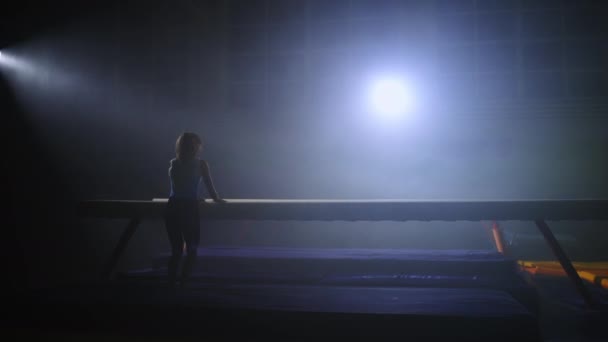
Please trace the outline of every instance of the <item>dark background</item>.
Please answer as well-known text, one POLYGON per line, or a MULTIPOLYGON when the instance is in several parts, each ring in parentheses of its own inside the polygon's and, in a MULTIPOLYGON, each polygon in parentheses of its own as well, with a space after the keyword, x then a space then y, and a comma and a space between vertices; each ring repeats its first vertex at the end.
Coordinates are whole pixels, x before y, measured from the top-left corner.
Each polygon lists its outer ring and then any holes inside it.
MULTIPOLYGON (((206 144, 205 158, 210 162, 218 191, 225 198, 366 198, 459 199, 607 198, 608 194, 608 107, 607 8, 603 1, 362 1, 189 1, 24 1, 3 3, 0 12, 0 47, 4 55, 0 68, 4 181, 9 192, 3 251, 10 286, 37 286, 94 275, 116 241, 123 223, 75 219, 73 211, 79 199, 148 199, 168 196, 166 171, 177 135, 186 130, 200 133, 206 144), (365 104, 369 79, 381 73, 405 74, 416 92, 416 109, 397 124, 375 116, 365 104)), ((480 223, 338 223, 217 222, 206 225, 203 245, 243 244, 330 247, 491 248, 480 223)), ((580 259, 601 259, 606 242, 605 223, 559 223, 556 231, 569 242, 568 251, 580 259)), ((137 233, 121 268, 140 267, 168 249, 161 223, 149 222, 137 233)), ((523 251, 529 257, 548 257, 542 243, 532 244, 523 251)), ((529 224, 505 223, 514 231, 536 233, 529 224)))

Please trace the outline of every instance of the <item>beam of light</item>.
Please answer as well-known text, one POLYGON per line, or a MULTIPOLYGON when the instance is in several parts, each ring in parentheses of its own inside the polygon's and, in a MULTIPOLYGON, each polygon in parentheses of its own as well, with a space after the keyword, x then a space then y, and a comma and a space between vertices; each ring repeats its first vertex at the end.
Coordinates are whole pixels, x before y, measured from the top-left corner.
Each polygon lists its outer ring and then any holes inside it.
POLYGON ((406 83, 401 79, 397 77, 385 77, 378 79, 372 83, 370 91, 370 103, 373 111, 379 115, 390 118, 394 118, 401 117, 412 109, 413 100, 411 92, 406 83))
POLYGON ((34 56, 34 58, 30 57, 31 54, 14 53, 3 50, 0 55, 0 71, 16 84, 26 85, 31 92, 36 87, 47 92, 52 92, 65 91, 69 89, 75 89, 82 88, 83 83, 76 74, 69 72, 63 68, 47 63, 34 56))
POLYGON ((24 59, 18 57, 8 53, 4 51, 0 51, 0 68, 10 71, 22 74, 25 76, 32 76, 35 72, 34 67, 24 59))

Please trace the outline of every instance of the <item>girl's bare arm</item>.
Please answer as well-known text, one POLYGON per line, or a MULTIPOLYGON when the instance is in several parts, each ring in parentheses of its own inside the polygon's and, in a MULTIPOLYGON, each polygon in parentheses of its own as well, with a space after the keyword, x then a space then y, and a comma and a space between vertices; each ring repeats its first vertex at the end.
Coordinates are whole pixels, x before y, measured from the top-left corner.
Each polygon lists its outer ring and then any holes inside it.
POLYGON ((209 194, 214 201, 219 202, 224 201, 220 199, 214 186, 210 172, 210 169, 208 163, 202 159, 201 164, 201 171, 203 178, 204 183, 207 189, 209 194))

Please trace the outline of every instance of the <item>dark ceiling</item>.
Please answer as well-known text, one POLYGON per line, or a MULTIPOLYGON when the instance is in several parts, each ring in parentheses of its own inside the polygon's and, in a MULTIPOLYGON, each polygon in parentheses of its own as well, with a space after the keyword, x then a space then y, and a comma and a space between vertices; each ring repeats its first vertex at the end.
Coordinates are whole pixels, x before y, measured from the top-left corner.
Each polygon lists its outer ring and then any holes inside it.
POLYGON ((0 48, 10 46, 44 31, 61 26, 73 20, 107 8, 112 5, 113 1, 102 1, 98 0, 86 1, 67 0, 51 1, 21 0, 17 1, 7 1, 0 5, 0 48))

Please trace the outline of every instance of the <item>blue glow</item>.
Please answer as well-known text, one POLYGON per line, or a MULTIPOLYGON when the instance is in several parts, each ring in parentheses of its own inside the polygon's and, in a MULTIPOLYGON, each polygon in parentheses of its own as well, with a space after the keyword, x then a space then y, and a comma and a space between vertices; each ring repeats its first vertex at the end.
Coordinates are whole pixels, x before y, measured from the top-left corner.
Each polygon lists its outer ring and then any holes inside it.
POLYGON ((377 79, 372 85, 370 93, 370 103, 373 111, 378 114, 385 117, 400 117, 410 111, 411 111, 413 103, 412 95, 410 90, 404 81, 395 77, 377 79))

